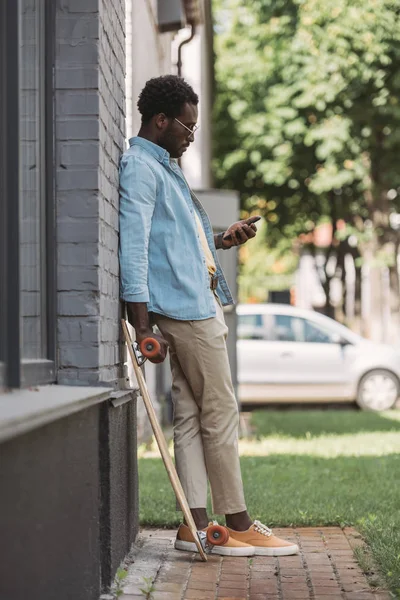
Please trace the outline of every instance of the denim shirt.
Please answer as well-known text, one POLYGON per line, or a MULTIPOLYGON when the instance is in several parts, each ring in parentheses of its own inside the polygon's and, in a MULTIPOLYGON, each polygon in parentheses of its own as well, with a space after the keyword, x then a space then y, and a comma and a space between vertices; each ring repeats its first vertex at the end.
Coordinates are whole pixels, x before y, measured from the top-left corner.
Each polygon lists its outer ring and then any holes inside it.
POLYGON ((120 244, 119 248, 121 297, 125 302, 145 302, 149 311, 180 320, 198 320, 213 317, 216 313, 213 293, 210 287, 210 278, 198 233, 194 211, 199 215, 217 267, 218 285, 216 290, 223 305, 233 304, 233 299, 217 258, 212 228, 208 217, 200 202, 190 189, 178 164, 170 158, 169 152, 140 136, 130 139, 130 147, 122 156, 120 162, 120 244))

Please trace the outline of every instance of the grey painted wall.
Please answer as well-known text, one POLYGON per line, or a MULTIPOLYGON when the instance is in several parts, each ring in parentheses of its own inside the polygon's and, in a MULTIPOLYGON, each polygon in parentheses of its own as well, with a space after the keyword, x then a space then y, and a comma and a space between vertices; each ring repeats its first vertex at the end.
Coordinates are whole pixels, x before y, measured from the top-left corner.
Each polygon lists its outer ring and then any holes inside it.
POLYGON ((44 600, 64 599, 91 600, 98 594, 100 578, 99 541, 99 463, 98 440, 99 425, 98 408, 94 407, 85 411, 29 433, 1 445, 1 473, 0 526, 3 551, 0 563, 0 597, 9 600, 26 600, 30 598, 44 600))
POLYGON ((100 548, 102 571, 102 589, 106 591, 121 561, 129 551, 138 531, 139 526, 138 515, 138 491, 137 470, 136 400, 114 408, 105 402, 100 414, 100 436, 101 488, 102 492, 101 513, 101 529, 100 548))
POLYGON ((125 0, 115 0, 111 3, 104 0, 64 0, 57 3, 56 26, 56 174, 58 259, 58 382, 80 385, 102 383, 115 386, 122 375, 120 364, 118 253, 118 159, 124 147, 125 125, 124 75, 125 71, 125 42, 124 38, 125 0))
POLYGON ((119 564, 131 547, 138 530, 137 509, 138 505, 136 437, 136 400, 132 399, 121 406, 115 407, 107 401, 3 443, 0 447, 0 527, 3 552, 0 564, 0 598, 6 600, 98 600, 101 591, 108 588, 119 564))

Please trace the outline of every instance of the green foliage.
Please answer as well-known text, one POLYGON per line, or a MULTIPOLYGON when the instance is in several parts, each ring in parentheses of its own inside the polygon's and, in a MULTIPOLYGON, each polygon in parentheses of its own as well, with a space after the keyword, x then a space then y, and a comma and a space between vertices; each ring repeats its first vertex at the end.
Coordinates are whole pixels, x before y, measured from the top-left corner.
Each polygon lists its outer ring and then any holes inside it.
POLYGON ((242 267, 238 278, 239 288, 239 302, 245 302, 250 300, 263 301, 268 300, 268 291, 274 290, 289 289, 293 285, 294 275, 298 262, 297 254, 293 251, 291 241, 283 238, 276 243, 274 247, 269 247, 266 237, 267 226, 264 221, 258 228, 257 236, 251 243, 241 247, 239 256, 242 267))
POLYGON ((120 567, 119 567, 115 576, 114 583, 114 589, 113 591, 116 598, 119 598, 123 593, 123 587, 124 581, 126 578, 128 574, 127 570, 120 567))
POLYGON ((146 599, 147 600, 152 600, 153 596, 153 592, 155 591, 155 587, 153 583, 153 579, 150 577, 151 578, 145 577, 143 577, 144 583, 144 587, 140 589, 140 590, 146 599))
POLYGON ((214 173, 219 186, 237 189, 241 193, 242 207, 248 210, 256 209, 264 215, 268 226, 267 237, 270 246, 308 231, 325 215, 333 221, 340 217, 363 233, 365 220, 371 219, 383 239, 393 234, 388 225, 389 212, 399 210, 399 197, 388 199, 387 192, 400 186, 400 172, 397 163, 400 146, 400 74, 397 67, 400 59, 400 0, 337 0, 333 5, 322 0, 255 0, 245 3, 240 0, 214 0, 216 43, 216 96, 214 118, 214 173))

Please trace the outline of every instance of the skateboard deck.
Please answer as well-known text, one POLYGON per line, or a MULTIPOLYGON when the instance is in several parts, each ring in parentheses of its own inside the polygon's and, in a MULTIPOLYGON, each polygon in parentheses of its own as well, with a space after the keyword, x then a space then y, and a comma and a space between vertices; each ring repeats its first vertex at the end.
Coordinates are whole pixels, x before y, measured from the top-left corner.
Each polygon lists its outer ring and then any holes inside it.
POLYGON ((197 529, 181 484, 176 471, 174 463, 169 453, 168 447, 149 394, 146 382, 143 375, 141 367, 138 362, 137 357, 125 319, 121 319, 125 339, 139 387, 151 425, 154 435, 162 457, 167 473, 186 522, 192 534, 196 546, 203 561, 207 561, 207 557, 201 539, 200 535, 197 529))

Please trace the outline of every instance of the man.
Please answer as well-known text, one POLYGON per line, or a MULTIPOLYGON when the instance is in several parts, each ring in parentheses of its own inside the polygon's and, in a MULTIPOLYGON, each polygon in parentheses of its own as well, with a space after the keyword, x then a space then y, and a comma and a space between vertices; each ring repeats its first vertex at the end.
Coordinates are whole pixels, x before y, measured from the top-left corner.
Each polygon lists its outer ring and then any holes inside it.
MULTIPOLYGON (((245 243, 256 235, 255 217, 235 223, 224 233, 214 236, 206 212, 191 191, 177 162, 193 141, 198 117, 198 96, 182 78, 168 75, 149 80, 139 96, 138 107, 143 120, 138 136, 130 139, 130 148, 123 154, 120 164, 120 255, 122 299, 126 302, 129 321, 135 329, 138 342, 149 336, 156 337, 161 345, 160 353, 151 360, 156 363, 164 361, 169 348, 172 373, 172 396, 174 407, 174 444, 176 467, 197 528, 206 530, 209 525, 206 509, 208 479, 210 483, 214 513, 225 514, 230 540, 223 546, 213 548, 216 553, 249 557, 254 554, 283 555, 297 553, 297 546, 278 538, 265 526, 249 517, 244 499, 237 444, 239 415, 232 385, 226 346, 227 328, 224 321, 222 306, 232 304, 233 300, 217 259, 216 249, 227 249, 245 243), (162 334, 153 334, 152 325, 156 325, 162 334)), ((196 548, 186 525, 180 525, 174 547, 195 552, 196 548)))

